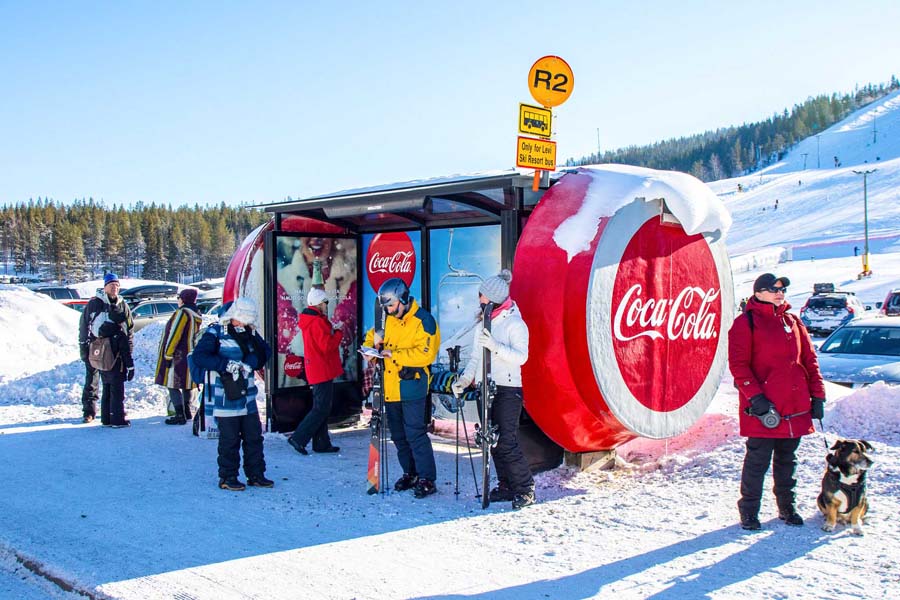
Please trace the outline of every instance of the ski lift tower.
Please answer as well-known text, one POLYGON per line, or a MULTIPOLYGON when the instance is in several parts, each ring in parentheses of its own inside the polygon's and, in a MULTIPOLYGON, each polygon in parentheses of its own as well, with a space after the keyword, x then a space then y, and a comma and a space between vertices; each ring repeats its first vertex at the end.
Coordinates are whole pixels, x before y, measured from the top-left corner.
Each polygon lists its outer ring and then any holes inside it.
POLYGON ((853 174, 862 175, 864 180, 864 250, 862 260, 862 270, 858 275, 857 279, 867 278, 871 276, 872 272, 870 268, 869 255, 868 227, 867 208, 867 175, 874 173, 878 169, 869 169, 867 170, 853 170, 853 174))

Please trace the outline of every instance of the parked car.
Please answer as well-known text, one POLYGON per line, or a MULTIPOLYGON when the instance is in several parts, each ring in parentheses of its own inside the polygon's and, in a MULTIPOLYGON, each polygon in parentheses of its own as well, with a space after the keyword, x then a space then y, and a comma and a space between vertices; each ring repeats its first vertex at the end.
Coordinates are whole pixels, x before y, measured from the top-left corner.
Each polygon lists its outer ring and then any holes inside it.
POLYGON ((147 284, 126 289, 119 292, 119 293, 131 307, 142 301, 150 299, 175 299, 179 290, 177 285, 171 284, 147 284))
POLYGON ((839 327, 853 320, 863 317, 866 309, 860 300, 853 294, 849 292, 832 292, 828 293, 814 293, 800 310, 800 317, 803 323, 811 333, 831 333, 839 327))
POLYGON ((138 331, 151 323, 158 321, 166 321, 178 308, 178 303, 174 300, 147 300, 135 306, 132 310, 132 315, 134 323, 134 332, 138 331))
POLYGON ((46 286, 33 289, 35 292, 47 295, 56 300, 62 300, 79 299, 80 297, 77 291, 73 289, 65 287, 60 287, 46 286))
POLYGON ((83 312, 86 306, 90 299, 82 299, 77 299, 61 300, 61 303, 68 307, 75 309, 79 312, 83 312))
POLYGON ((882 313, 887 316, 900 316, 900 288, 894 289, 889 292, 886 297, 880 308, 882 313))
POLYGON ((825 380, 849 387, 860 387, 879 381, 900 386, 900 319, 889 319, 876 317, 856 320, 838 329, 824 341, 818 351, 818 360, 821 372, 825 380))

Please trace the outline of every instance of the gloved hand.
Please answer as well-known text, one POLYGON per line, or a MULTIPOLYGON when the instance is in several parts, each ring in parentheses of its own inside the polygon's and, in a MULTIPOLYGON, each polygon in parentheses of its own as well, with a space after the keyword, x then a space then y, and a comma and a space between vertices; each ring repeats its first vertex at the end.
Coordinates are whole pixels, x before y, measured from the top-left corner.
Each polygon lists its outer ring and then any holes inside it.
POLYGON ((824 398, 820 398, 812 397, 811 400, 811 418, 821 420, 824 416, 824 405, 826 400, 824 398))
POLYGON ((242 367, 243 363, 234 360, 230 360, 227 364, 226 368, 226 372, 230 374, 235 382, 239 379, 242 372, 242 367))
POLYGON ((89 358, 89 343, 81 343, 80 346, 80 357, 83 362, 88 362, 89 358))
POLYGON ((476 340, 477 345, 481 347, 485 348, 491 351, 497 351, 498 343, 491 333, 485 329, 482 329, 478 336, 476 340))
POLYGON ((332 328, 336 331, 340 331, 343 327, 343 323, 339 321, 335 322, 332 322, 332 328))
POLYGON ((126 371, 126 381, 131 381, 133 380, 135 375, 135 371, 134 367, 128 367, 126 371))
POLYGON ((171 358, 164 358, 162 362, 162 366, 166 369, 171 369, 173 361, 171 358))
POLYGON ((242 362, 240 363, 241 367, 241 371, 243 372, 244 376, 244 377, 249 379, 252 375, 253 373, 253 369, 247 364, 242 362))
POLYGON ((451 384, 451 389, 456 397, 459 398, 463 394, 465 389, 469 387, 473 381, 474 378, 464 373, 458 377, 456 381, 451 384))
POLYGON ((773 405, 763 394, 759 394, 750 398, 750 412, 752 415, 759 416, 767 413, 773 405))

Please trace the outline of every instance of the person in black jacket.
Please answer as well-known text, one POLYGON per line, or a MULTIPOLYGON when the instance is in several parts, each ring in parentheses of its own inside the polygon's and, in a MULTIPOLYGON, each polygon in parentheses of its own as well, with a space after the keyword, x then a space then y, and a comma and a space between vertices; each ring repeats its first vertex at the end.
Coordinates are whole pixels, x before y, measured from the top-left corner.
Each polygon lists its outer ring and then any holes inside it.
POLYGON ((116 359, 112 369, 100 372, 103 388, 101 398, 101 424, 115 428, 130 427, 130 422, 125 418, 124 401, 124 383, 134 378, 133 347, 133 322, 130 309, 123 298, 119 296, 120 283, 115 273, 107 273, 104 277, 104 287, 85 307, 85 318, 88 324, 88 343, 97 338, 110 338, 110 344, 116 359))
POLYGON ((80 356, 85 368, 85 377, 82 394, 83 418, 83 423, 91 423, 96 417, 100 384, 99 371, 92 366, 88 360, 89 338, 89 324, 87 318, 88 314, 86 310, 82 312, 79 324, 79 342, 80 356))

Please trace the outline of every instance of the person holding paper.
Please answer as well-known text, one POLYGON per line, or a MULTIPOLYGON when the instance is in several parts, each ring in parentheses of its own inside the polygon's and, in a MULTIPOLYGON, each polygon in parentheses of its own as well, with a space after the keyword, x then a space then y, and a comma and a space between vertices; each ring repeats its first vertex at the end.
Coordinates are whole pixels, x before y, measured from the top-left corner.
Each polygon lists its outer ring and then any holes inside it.
POLYGON ((312 288, 307 296, 308 307, 302 311, 299 317, 299 324, 303 338, 305 371, 307 383, 312 386, 313 406, 287 441, 301 455, 309 455, 306 446, 311 439, 313 451, 319 453, 337 453, 340 448, 332 445, 328 431, 328 420, 333 402, 334 379, 344 373, 339 351, 342 338, 341 326, 330 323, 327 314, 328 300, 326 292, 319 288, 312 288))
MULTIPOLYGON (((400 278, 391 278, 384 282, 378 290, 379 302, 386 311, 383 340, 377 337, 373 328, 367 332, 364 345, 370 347, 381 347, 384 364, 383 381, 386 414, 391 434, 404 474, 394 485, 395 492, 414 489, 415 498, 424 498, 436 492, 436 468, 432 445, 426 431, 425 418, 426 397, 430 378, 430 367, 436 359, 440 343, 439 329, 433 316, 417 304, 406 284, 400 278)), ((377 360, 363 352, 367 361, 377 360)))

